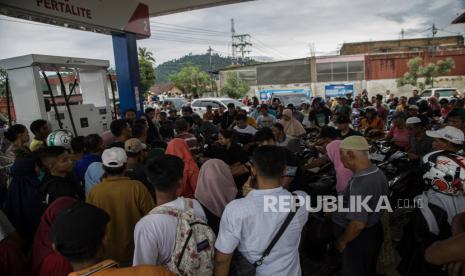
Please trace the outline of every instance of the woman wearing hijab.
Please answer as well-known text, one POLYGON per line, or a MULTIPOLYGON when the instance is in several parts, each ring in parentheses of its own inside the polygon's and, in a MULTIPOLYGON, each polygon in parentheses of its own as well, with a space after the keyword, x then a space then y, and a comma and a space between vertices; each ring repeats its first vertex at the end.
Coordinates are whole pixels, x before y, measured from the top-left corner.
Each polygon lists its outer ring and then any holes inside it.
POLYGON ((52 243, 50 238, 51 234, 51 226, 54 220, 61 211, 73 205, 76 201, 76 199, 69 197, 61 197, 54 201, 46 210, 42 217, 34 239, 32 255, 32 276, 58 276, 67 275, 73 271, 71 264, 63 257, 55 252, 52 247, 52 243))
POLYGON ((92 188, 99 183, 102 182, 102 178, 104 174, 104 172, 102 162, 92 162, 87 169, 84 177, 85 181, 85 195, 89 194, 92 188))
POLYGON ((226 205, 236 197, 238 191, 229 166, 224 162, 218 159, 210 159, 202 165, 200 172, 196 190, 195 191, 195 197, 201 204, 206 214, 208 223, 215 233, 218 235, 220 219, 226 205))
POLYGON ((40 183, 37 177, 36 166, 36 161, 32 158, 23 158, 19 159, 16 159, 10 170, 11 177, 12 177, 5 202, 4 211, 13 225, 17 230, 19 234, 29 242, 33 239, 35 232, 40 221, 40 217, 45 209, 39 190, 40 183))
POLYGON ((188 198, 194 198, 194 193, 196 189, 199 172, 199 168, 194 160, 192 155, 187 144, 183 139, 175 138, 169 142, 166 150, 165 154, 173 155, 181 158, 184 162, 184 169, 182 185, 178 188, 177 192, 177 196, 180 196, 188 198))
POLYGON ((345 168, 340 158, 340 148, 341 140, 336 140, 329 143, 326 147, 328 157, 333 164, 336 172, 336 191, 341 194, 346 188, 347 185, 352 177, 353 173, 349 169, 345 168))
POLYGON ((283 112, 281 120, 278 121, 283 125, 285 133, 290 136, 299 137, 305 134, 306 132, 304 128, 300 122, 293 117, 293 111, 289 109, 285 109, 283 112))

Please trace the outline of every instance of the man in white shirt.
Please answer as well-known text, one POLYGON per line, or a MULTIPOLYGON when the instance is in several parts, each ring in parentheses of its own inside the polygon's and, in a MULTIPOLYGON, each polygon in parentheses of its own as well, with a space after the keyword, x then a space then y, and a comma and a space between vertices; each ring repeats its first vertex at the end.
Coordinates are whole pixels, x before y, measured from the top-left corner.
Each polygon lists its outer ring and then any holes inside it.
POLYGON ((248 124, 247 123, 247 116, 242 114, 239 114, 236 118, 236 125, 233 129, 238 132, 244 134, 254 135, 257 131, 256 129, 248 124))
MULTIPOLYGON (((175 248, 177 223, 177 218, 170 215, 149 213, 139 221, 136 225, 134 233, 135 249, 133 261, 134 266, 143 264, 150 265, 163 265, 168 263, 175 248)), ((180 158, 170 155, 165 155, 150 161, 146 166, 146 172, 148 180, 154 185, 156 197, 157 206, 165 206, 182 210, 186 209, 186 200, 192 200, 195 215, 207 222, 206 216, 201 206, 198 201, 176 196, 176 191, 182 181, 184 164, 180 158)))
MULTIPOLYGON (((221 218, 219 234, 216 242, 215 271, 215 276, 225 276, 229 274, 230 267, 233 254, 236 249, 252 264, 259 260, 288 215, 288 211, 279 212, 265 211, 265 201, 270 203, 269 198, 275 198, 278 203, 281 196, 287 198, 289 204, 283 208, 290 207, 292 194, 282 188, 281 178, 286 168, 284 150, 277 146, 263 146, 256 149, 252 157, 253 166, 251 169, 253 190, 245 198, 234 200, 227 205, 221 218)), ((298 247, 300 242, 302 228, 308 220, 308 212, 301 206, 282 235, 272 249, 269 255, 263 259, 263 263, 256 268, 256 275, 301 275, 298 247)), ((305 192, 295 192, 300 196, 306 197, 305 192)), ((277 204, 276 209, 280 210, 277 204)))

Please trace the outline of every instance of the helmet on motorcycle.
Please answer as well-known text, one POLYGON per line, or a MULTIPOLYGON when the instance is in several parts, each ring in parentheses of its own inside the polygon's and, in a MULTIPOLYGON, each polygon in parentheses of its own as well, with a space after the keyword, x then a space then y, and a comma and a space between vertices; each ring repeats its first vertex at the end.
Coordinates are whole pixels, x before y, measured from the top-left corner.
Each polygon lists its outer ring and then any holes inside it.
POLYGON ((73 134, 68 130, 63 129, 59 130, 56 130, 50 133, 47 138, 46 140, 47 144, 47 146, 61 146, 67 149, 71 149, 71 141, 73 137, 73 134))
POLYGON ((365 115, 367 113, 372 113, 373 115, 377 115, 377 110, 376 108, 372 106, 367 106, 369 107, 366 107, 364 111, 365 111, 365 115))
POLYGON ((320 97, 315 97, 312 101, 312 106, 317 105, 320 107, 323 107, 325 103, 324 99, 320 97))
POLYGON ((435 191, 451 195, 463 195, 465 188, 465 158, 455 154, 443 151, 437 151, 428 154, 423 157, 423 162, 425 165, 425 173, 423 177, 425 184, 429 186, 435 191))

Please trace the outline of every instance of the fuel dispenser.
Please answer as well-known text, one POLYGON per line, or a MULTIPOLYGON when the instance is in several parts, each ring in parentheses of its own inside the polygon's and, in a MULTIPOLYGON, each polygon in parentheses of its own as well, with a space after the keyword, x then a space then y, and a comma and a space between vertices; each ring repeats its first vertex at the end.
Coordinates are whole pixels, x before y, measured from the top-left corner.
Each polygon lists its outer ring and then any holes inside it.
MULTIPOLYGON (((16 122, 28 127, 36 119, 44 119, 49 121, 53 129, 66 129, 73 132, 75 136, 95 133, 99 134, 109 129, 112 118, 112 112, 108 93, 109 89, 107 79, 109 75, 107 71, 110 61, 102 60, 42 55, 31 54, 7 59, 0 60, 0 67, 7 70, 9 89, 12 97, 16 115, 16 122), (73 94, 81 94, 83 103, 70 104, 70 99, 73 94), (63 76, 75 78, 67 90, 63 76), (59 80, 59 84, 52 86, 49 79, 52 75, 59 80), (64 106, 58 106, 56 96, 61 96, 64 101, 64 106), (58 95, 54 95, 52 87, 57 87, 58 95)), ((113 85, 110 85, 112 91, 113 105, 115 107, 115 98, 113 85)))

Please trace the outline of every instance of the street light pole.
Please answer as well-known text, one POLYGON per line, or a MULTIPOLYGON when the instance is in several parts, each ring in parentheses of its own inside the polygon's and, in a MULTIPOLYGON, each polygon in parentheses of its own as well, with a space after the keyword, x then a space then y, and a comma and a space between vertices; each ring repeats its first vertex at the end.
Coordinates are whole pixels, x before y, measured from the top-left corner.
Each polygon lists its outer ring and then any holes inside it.
MULTIPOLYGON (((435 26, 435 25, 433 22, 432 29, 432 62, 434 65, 435 47, 435 35, 436 35, 438 30, 437 29, 435 26)), ((434 88, 434 76, 432 76, 431 87, 432 88, 434 88)))

